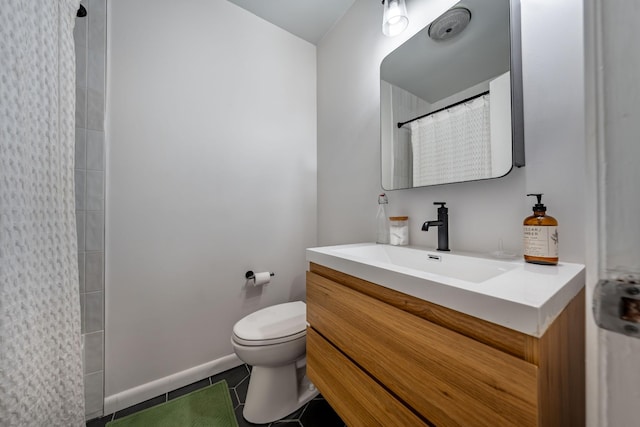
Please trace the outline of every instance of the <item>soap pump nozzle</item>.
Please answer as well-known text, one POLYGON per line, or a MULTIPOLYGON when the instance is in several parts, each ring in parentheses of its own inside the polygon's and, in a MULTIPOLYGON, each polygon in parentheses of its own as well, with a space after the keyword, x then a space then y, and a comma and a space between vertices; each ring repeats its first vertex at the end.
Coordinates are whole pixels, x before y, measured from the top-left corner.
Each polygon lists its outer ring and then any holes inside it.
POLYGON ((541 200, 543 193, 530 193, 526 195, 529 196, 536 196, 537 198, 537 202, 532 208, 533 212, 546 212, 547 207, 543 204, 542 204, 541 200))

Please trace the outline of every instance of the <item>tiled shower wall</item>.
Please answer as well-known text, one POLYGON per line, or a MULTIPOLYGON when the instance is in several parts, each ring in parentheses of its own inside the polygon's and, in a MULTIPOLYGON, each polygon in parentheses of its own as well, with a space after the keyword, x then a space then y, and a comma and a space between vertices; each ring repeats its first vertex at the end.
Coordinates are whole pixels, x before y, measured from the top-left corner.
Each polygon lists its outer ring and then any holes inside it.
POLYGON ((82 329, 84 357, 85 411, 87 420, 103 414, 104 381, 104 247, 105 177, 105 148, 104 125, 106 52, 106 0, 82 0, 88 16, 76 18, 74 33, 76 52, 76 129, 75 164, 76 207, 78 243, 79 291, 82 313, 82 329))

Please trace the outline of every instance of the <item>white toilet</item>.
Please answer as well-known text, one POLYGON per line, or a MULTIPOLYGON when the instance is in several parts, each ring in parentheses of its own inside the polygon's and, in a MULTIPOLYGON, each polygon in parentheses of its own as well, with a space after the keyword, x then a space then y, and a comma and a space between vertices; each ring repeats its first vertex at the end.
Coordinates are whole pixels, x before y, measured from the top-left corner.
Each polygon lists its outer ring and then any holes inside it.
POLYGON ((276 421, 293 412, 315 397, 319 393, 306 376, 306 305, 302 300, 267 307, 251 314, 238 321, 234 326, 231 340, 236 354, 242 361, 253 367, 251 372, 248 391, 243 413, 244 418, 251 423, 262 424, 276 421))

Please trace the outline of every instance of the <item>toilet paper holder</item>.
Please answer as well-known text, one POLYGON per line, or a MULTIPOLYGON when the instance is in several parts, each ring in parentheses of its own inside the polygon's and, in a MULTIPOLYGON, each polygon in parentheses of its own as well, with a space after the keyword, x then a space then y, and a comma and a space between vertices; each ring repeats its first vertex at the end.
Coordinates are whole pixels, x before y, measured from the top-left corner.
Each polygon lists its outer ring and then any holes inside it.
MULTIPOLYGON (((255 273, 252 271, 250 270, 245 273, 245 278, 248 280, 255 280, 255 273)), ((275 273, 271 272, 269 273, 271 277, 275 276, 275 273)))

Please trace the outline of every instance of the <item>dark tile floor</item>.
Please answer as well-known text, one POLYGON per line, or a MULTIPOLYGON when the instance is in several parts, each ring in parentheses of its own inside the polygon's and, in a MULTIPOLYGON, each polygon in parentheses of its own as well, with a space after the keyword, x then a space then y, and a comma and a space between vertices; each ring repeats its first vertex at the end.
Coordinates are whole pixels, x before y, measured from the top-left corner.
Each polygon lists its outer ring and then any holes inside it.
POLYGON ((104 427, 108 422, 134 413, 143 410, 204 387, 215 383, 223 379, 227 381, 231 398, 234 408, 239 427, 347 427, 321 395, 306 404, 300 409, 280 420, 269 424, 253 424, 246 421, 242 416, 242 412, 248 388, 250 369, 247 365, 242 365, 235 368, 148 400, 141 403, 106 416, 88 421, 85 427, 104 427))

